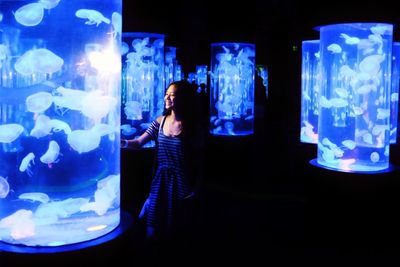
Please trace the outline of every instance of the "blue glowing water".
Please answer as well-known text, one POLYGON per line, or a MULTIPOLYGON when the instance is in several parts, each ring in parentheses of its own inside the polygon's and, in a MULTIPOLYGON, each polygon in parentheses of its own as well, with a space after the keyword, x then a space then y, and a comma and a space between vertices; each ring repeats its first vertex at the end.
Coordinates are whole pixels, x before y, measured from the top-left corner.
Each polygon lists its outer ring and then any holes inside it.
POLYGON ((174 81, 175 74, 174 76, 174 74, 176 70, 176 66, 178 63, 176 56, 176 47, 168 46, 166 46, 165 49, 165 84, 167 85, 174 81))
POLYGON ((390 123, 390 144, 397 144, 397 137, 398 133, 397 129, 398 123, 398 108, 399 96, 400 74, 400 42, 393 42, 392 53, 392 78, 390 100, 390 108, 391 112, 390 123))
POLYGON ((248 135, 253 134, 254 128, 254 117, 255 55, 255 45, 251 44, 237 43, 214 43, 212 46, 211 57, 210 88, 210 133, 216 135, 226 135, 230 136, 237 135, 248 135))
POLYGON ((390 91, 393 25, 387 24, 364 23, 355 23, 351 24, 340 24, 321 27, 320 38, 320 48, 322 75, 322 79, 319 103, 319 110, 318 163, 324 166, 338 170, 361 172, 371 172, 383 170, 389 168, 390 91))
MULTIPOLYGON (((130 33, 126 32, 122 34, 122 39, 128 49, 122 57, 123 65, 123 73, 122 94, 121 131, 122 137, 131 139, 139 136, 148 128, 143 126, 150 123, 163 113, 164 97, 166 86, 164 76, 164 35, 160 34, 144 33, 130 33)), ((154 147, 155 143, 151 142, 146 145, 146 147, 154 147)))
POLYGON ((318 114, 319 110, 318 99, 320 87, 320 81, 321 77, 320 70, 320 58, 319 47, 320 43, 319 40, 308 40, 302 42, 302 54, 301 99, 301 124, 300 141, 304 143, 311 143, 316 144, 318 140, 318 114))
POLYGON ((122 21, 122 1, 72 0, 7 1, 1 1, 0 42, 0 240, 8 243, 32 246, 58 246, 90 240, 104 235, 115 229, 120 223, 120 112, 121 61, 120 53, 122 21))

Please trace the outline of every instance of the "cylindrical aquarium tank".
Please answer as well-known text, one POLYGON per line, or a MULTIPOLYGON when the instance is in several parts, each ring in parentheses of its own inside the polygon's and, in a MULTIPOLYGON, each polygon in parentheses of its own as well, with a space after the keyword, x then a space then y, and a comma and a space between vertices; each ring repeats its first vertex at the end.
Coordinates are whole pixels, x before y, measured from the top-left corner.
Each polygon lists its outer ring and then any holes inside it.
POLYGON ((391 85, 390 104, 391 115, 390 118, 390 144, 397 144, 397 139, 398 113, 399 90, 400 74, 400 42, 394 42, 392 49, 392 68, 391 85))
POLYGON ((246 43, 213 43, 211 46, 211 65, 210 88, 210 133, 214 135, 224 135, 229 136, 253 134, 254 128, 254 98, 255 76, 255 45, 246 43))
POLYGON ((184 79, 184 74, 182 68, 183 67, 179 64, 178 63, 175 67, 174 72, 174 81, 179 81, 184 79))
POLYGON ((317 163, 325 167, 340 171, 361 172, 373 172, 386 170, 390 167, 389 162, 390 95, 391 89, 391 74, 393 25, 378 23, 350 23, 322 26, 320 30, 320 47, 322 78, 319 103, 318 142, 318 152, 317 163))
POLYGON ((198 90, 196 90, 200 93, 207 93, 207 87, 208 81, 207 83, 208 73, 208 66, 206 65, 200 65, 196 66, 196 83, 198 87, 198 90))
POLYGON ((42 0, 36 1, 2 0, 0 14, 0 211, 0 240, 6 243, 30 246, 58 246, 91 240, 102 236, 117 228, 120 223, 120 105, 121 63, 120 50, 122 19, 122 0, 101 1, 97 0, 42 0))
POLYGON ((176 47, 168 46, 166 46, 165 49, 165 87, 166 87, 171 83, 174 81, 174 72, 176 68, 177 63, 176 54, 176 47))
MULTIPOLYGON (((126 54, 122 55, 123 72, 122 76, 122 101, 121 124, 121 134, 123 138, 134 138, 140 136, 148 127, 152 121, 162 114, 163 108, 165 88, 164 79, 164 40, 165 36, 161 34, 134 32, 124 32, 122 35, 122 41, 127 44, 129 49, 126 54)), ((144 147, 155 147, 155 142, 151 141, 144 147)))
POLYGON ((320 40, 307 40, 302 42, 302 56, 301 79, 301 122, 300 141, 303 143, 317 144, 318 140, 318 115, 319 109, 318 100, 321 77, 320 70, 320 54, 319 52, 320 40))

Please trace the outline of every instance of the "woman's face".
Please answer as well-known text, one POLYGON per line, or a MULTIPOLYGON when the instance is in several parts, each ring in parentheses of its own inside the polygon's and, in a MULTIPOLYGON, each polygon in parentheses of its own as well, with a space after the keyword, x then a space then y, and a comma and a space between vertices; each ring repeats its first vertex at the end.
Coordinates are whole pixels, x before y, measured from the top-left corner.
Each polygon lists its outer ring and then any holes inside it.
POLYGON ((165 107, 167 109, 171 109, 177 106, 177 99, 176 95, 177 91, 176 87, 174 85, 170 85, 172 86, 169 86, 164 97, 165 107))

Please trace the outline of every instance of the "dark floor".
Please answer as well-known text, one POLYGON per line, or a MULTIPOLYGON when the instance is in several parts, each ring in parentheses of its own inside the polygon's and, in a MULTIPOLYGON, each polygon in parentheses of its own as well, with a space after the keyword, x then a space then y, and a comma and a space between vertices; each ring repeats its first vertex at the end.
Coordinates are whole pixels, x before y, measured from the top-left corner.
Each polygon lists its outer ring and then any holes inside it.
MULTIPOLYGON (((27 254, 0 252, 0 266, 71 266, 85 262, 94 266, 100 264, 124 266, 164 266, 168 263, 177 266, 206 266, 210 265, 231 266, 296 266, 300 264, 311 264, 321 266, 341 266, 345 264, 384 266, 388 263, 400 263, 400 177, 397 164, 392 172, 370 175, 343 173, 318 168, 310 164, 309 160, 315 157, 316 147, 312 145, 291 143, 273 143, 274 134, 266 132, 261 139, 256 136, 232 138, 208 137, 205 153, 204 179, 197 199, 192 202, 190 227, 182 234, 171 240, 155 244, 145 242, 143 224, 136 217, 146 196, 151 174, 154 150, 150 149, 136 151, 124 150, 121 157, 122 207, 125 213, 132 216, 132 222, 119 237, 96 246, 74 251, 48 254, 27 254), (122 264, 116 260, 127 261, 122 264)), ((395 146, 391 155, 393 162, 400 158, 395 146)))

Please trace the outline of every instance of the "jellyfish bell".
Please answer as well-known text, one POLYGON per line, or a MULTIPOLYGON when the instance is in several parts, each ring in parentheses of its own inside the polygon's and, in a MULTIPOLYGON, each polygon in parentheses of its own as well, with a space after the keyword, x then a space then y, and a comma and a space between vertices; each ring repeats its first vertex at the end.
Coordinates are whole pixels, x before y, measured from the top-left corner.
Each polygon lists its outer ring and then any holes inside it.
POLYGON ((24 130, 23 126, 22 126, 18 124, 3 124, 5 125, 0 125, 0 143, 10 143, 16 140, 24 130))
POLYGON ((52 140, 53 141, 50 141, 48 150, 40 157, 40 161, 43 163, 47 164, 51 164, 59 161, 57 160, 60 153, 60 148, 57 142, 52 140))
POLYGON ((51 132, 52 128, 51 120, 48 116, 41 114, 36 119, 34 128, 31 130, 30 135, 35 137, 38 138, 43 137, 47 135, 51 132))
POLYGON ((65 88, 61 86, 54 91, 58 94, 54 96, 53 95, 53 100, 54 104, 58 107, 67 108, 67 109, 80 111, 82 108, 82 100, 87 94, 87 92, 81 90, 65 88))
POLYGON ((114 27, 114 36, 117 36, 119 34, 121 37, 122 29, 122 18, 121 14, 117 12, 113 12, 112 15, 112 20, 111 18, 113 29, 114 27))
POLYGON ((80 9, 75 12, 76 17, 81 18, 87 19, 89 20, 84 23, 88 25, 92 25, 96 24, 97 27, 101 22, 108 24, 110 23, 110 20, 102 15, 99 11, 91 9, 80 9))
POLYGON ((22 75, 31 75, 36 73, 51 74, 60 70, 64 63, 64 60, 49 50, 44 48, 34 49, 29 50, 22 55, 17 61, 14 66, 16 71, 22 75))
POLYGON ((60 0, 41 0, 37 3, 40 3, 43 7, 43 8, 47 9, 51 9, 55 7, 59 4, 60 0))
POLYGON ((103 96, 100 91, 93 91, 89 93, 82 99, 82 107, 81 112, 86 116, 96 121, 98 121, 105 117, 110 111, 114 109, 115 105, 117 104, 117 100, 115 98, 108 96, 103 96))
POLYGON ((371 55, 362 60, 359 65, 359 68, 362 73, 367 73, 373 76, 377 75, 380 69, 380 65, 383 60, 384 60, 384 56, 380 55, 371 55))
POLYGON ((28 193, 24 193, 20 194, 18 198, 22 200, 39 201, 37 202, 46 203, 50 201, 50 200, 49 196, 47 194, 39 192, 26 192, 28 193))
POLYGON ((80 154, 83 153, 91 151, 95 149, 99 146, 101 140, 101 136, 100 135, 97 131, 87 130, 76 130, 71 132, 68 136, 67 140, 69 145, 76 151, 80 154))
POLYGON ((5 178, 1 176, 0 177, 0 198, 6 198, 9 192, 10 188, 9 184, 5 178))
POLYGON ((64 63, 64 60, 49 50, 47 49, 41 48, 43 49, 37 49, 35 50, 36 68, 37 68, 39 72, 44 73, 52 74, 53 73, 59 71, 64 63))
POLYGON ((35 156, 34 153, 30 152, 29 154, 25 156, 21 162, 21 163, 19 167, 19 171, 21 172, 25 172, 26 171, 29 176, 32 176, 33 172, 31 170, 31 165, 34 164, 34 160, 35 156))
POLYGON ((31 3, 21 7, 15 11, 14 15, 17 22, 24 26, 35 26, 39 24, 42 20, 44 15, 44 9, 42 4, 40 3, 31 3))
POLYGON ((45 92, 38 92, 27 97, 26 100, 26 104, 28 111, 36 113, 40 113, 45 111, 51 106, 53 102, 51 93, 45 92))
POLYGON ((129 45, 125 42, 121 42, 121 55, 124 55, 129 52, 129 45))

